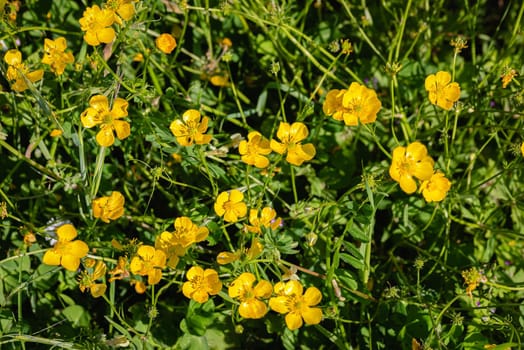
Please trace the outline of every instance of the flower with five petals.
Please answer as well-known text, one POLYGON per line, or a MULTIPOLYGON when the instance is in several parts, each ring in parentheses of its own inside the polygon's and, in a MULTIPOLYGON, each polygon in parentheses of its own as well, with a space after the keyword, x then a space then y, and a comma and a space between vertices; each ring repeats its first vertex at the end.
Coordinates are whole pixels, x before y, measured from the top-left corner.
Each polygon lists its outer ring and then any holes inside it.
POLYGON ((305 161, 309 161, 315 156, 316 152, 314 145, 310 143, 302 145, 300 142, 307 138, 309 132, 305 124, 298 122, 291 124, 285 122, 281 122, 277 131, 277 138, 282 142, 279 142, 273 139, 270 142, 270 146, 272 150, 282 155, 287 153, 286 160, 293 165, 300 166, 305 161))
POLYGON ((261 280, 254 286, 257 278, 251 273, 245 272, 232 282, 228 289, 228 293, 230 297, 238 299, 240 301, 239 312, 240 316, 247 319, 261 319, 267 312, 267 305, 260 299, 266 299, 271 296, 273 289, 271 283, 265 280, 261 280))
POLYGON ((248 134, 248 141, 242 140, 239 144, 239 152, 241 156, 241 160, 245 163, 249 165, 253 165, 259 168, 264 168, 269 165, 269 161, 266 156, 271 153, 270 142, 266 139, 257 131, 253 131, 248 134))
POLYGON ((414 178, 422 181, 429 180, 433 174, 434 161, 428 154, 425 146, 419 142, 414 142, 405 147, 400 146, 394 149, 392 157, 392 162, 389 171, 391 178, 399 183, 402 190, 408 194, 414 193, 417 189, 417 184, 414 178))
POLYGON ((51 71, 57 75, 61 75, 64 71, 67 64, 70 64, 74 62, 74 58, 72 52, 65 52, 67 45, 66 38, 60 37, 55 40, 51 40, 46 38, 44 41, 44 56, 42 59, 42 63, 45 64, 50 65, 51 71))
POLYGON ((182 120, 178 119, 173 121, 170 125, 170 130, 176 138, 178 143, 183 146, 190 146, 194 143, 199 144, 208 144, 213 136, 203 134, 207 131, 208 125, 208 117, 202 117, 199 111, 192 109, 185 112, 182 116, 182 120))
POLYGON ((85 32, 84 39, 88 45, 96 46, 102 43, 106 44, 112 42, 116 35, 114 29, 110 27, 116 20, 114 11, 108 8, 100 9, 99 5, 94 5, 91 7, 87 7, 83 13, 83 17, 79 21, 81 30, 85 32))
POLYGON ((116 98, 111 109, 109 107, 109 103, 107 97, 103 95, 94 95, 89 101, 90 106, 81 115, 81 121, 84 127, 91 128, 97 125, 100 125, 100 130, 95 137, 99 145, 106 147, 113 145, 115 139, 114 136, 114 131, 119 140, 122 140, 126 138, 130 135, 130 125, 127 121, 119 120, 128 115, 128 102, 121 98, 116 98))
POLYGON ((322 310, 315 306, 321 301, 322 296, 319 290, 315 287, 309 287, 303 295, 303 287, 300 282, 293 280, 277 283, 274 287, 274 291, 277 296, 273 297, 269 300, 269 307, 273 310, 282 314, 286 314, 285 319, 286 325, 290 330, 294 330, 300 328, 304 322, 308 325, 312 325, 320 323, 322 316, 322 310))
POLYGON ((233 223, 236 222, 247 214, 247 205, 243 201, 244 195, 238 190, 234 189, 229 192, 224 192, 220 193, 216 200, 214 204, 214 208, 215 212, 218 216, 223 216, 225 221, 233 223))
POLYGON ((420 186, 420 191, 427 202, 435 202, 442 201, 446 197, 447 193, 451 187, 451 183, 445 176, 442 172, 436 171, 429 180, 424 180, 420 186))
POLYGON ((125 198, 121 193, 117 191, 113 191, 110 196, 106 196, 94 199, 92 205, 93 215, 95 218, 99 218, 106 223, 110 223, 110 220, 115 220, 122 216, 124 212, 124 208, 125 198))
POLYGON ((43 259, 43 263, 49 265, 56 266, 60 265, 70 271, 76 271, 80 264, 80 259, 86 256, 89 250, 88 245, 84 242, 80 240, 74 240, 77 236, 77 232, 74 226, 70 224, 66 224, 59 227, 56 232, 58 239, 53 248, 49 249, 44 255, 43 259))
POLYGON ((218 274, 214 269, 207 269, 205 270, 198 266, 193 266, 187 271, 186 277, 188 281, 183 284, 182 291, 185 296, 199 303, 204 303, 208 300, 209 296, 218 294, 222 288, 222 283, 219 279, 218 274))
POLYGON ((166 265, 166 254, 161 250, 148 245, 143 245, 138 248, 135 256, 132 259, 130 263, 130 270, 133 274, 137 274, 143 276, 148 276, 148 284, 151 285, 157 284, 161 279, 162 275, 162 270, 166 265))
POLYGON ((425 81, 425 88, 428 92, 430 102, 446 110, 450 110, 455 102, 460 98, 460 88, 459 84, 455 82, 451 82, 451 74, 444 71, 440 71, 435 74, 430 74, 425 81))

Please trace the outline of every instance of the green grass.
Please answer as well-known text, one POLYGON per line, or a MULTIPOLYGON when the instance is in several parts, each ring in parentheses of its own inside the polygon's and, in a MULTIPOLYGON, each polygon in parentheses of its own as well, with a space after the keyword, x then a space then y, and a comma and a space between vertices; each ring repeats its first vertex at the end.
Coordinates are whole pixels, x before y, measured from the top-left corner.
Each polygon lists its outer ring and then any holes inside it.
MULTIPOLYGON (((524 212, 523 109, 524 5, 517 1, 403 1, 361 2, 326 0, 284 1, 243 0, 141 1, 134 3, 136 13, 121 25, 113 24, 116 35, 111 45, 87 46, 78 21, 91 2, 30 0, 22 2, 2 1, 0 120, 0 349, 110 349, 119 346, 140 349, 418 349, 476 349, 521 349, 524 342, 524 212), (164 267, 161 280, 139 295, 130 281, 147 281, 147 277, 132 273, 112 282, 107 272, 98 282, 108 287, 99 299, 79 289, 80 271, 73 272, 41 262, 59 226, 71 222, 89 248, 89 257, 106 263, 108 271, 115 269, 119 257, 134 258, 139 245, 153 245, 160 232, 173 230, 174 219, 184 216, 210 231, 205 240, 192 244, 174 268, 164 267), (228 296, 228 287, 244 271, 275 284, 294 272, 305 289, 313 286, 321 291, 322 322, 290 332, 282 315, 270 310, 262 319, 243 319, 238 312, 238 301, 228 296), (427 203, 418 191, 407 195, 389 175, 394 148, 419 141, 453 185, 443 201, 427 203), (274 151, 265 171, 242 162, 237 145, 251 130, 278 141, 277 130, 283 121, 305 123, 310 133, 303 142, 315 145, 315 157, 299 166, 291 165, 274 151), (325 114, 322 106, 330 89, 347 89, 355 81, 375 91, 382 106, 374 123, 349 126, 325 114), (228 224, 213 211, 219 192, 241 189, 248 209, 274 208, 284 224, 276 229, 266 229, 257 237, 265 249, 255 257, 247 255, 256 235, 245 231, 249 217, 228 224), (111 103, 118 97, 127 100, 130 136, 103 148, 94 139, 100 127, 84 128, 80 118, 94 95, 106 95, 111 103), (191 108, 210 118, 207 133, 214 136, 209 144, 182 147, 168 127, 191 108), (203 305, 185 297, 181 290, 188 270, 195 265, 216 270, 224 286, 203 305), (427 76, 446 70, 460 86, 460 99, 449 112, 430 103, 424 83, 427 76), (44 76, 21 93, 13 90, 4 53, 16 47, 30 71, 44 69, 44 76), (64 37, 75 61, 58 77, 43 62, 44 40, 64 37), (124 215, 108 223, 93 217, 92 200, 119 191, 125 198, 124 215), (169 55, 154 46, 159 33, 172 33, 178 45, 169 55), (219 252, 238 252, 240 259, 222 266, 216 262, 219 252), (513 69, 517 75, 503 88, 502 78, 513 69), (229 78, 226 86, 212 85, 216 76, 229 78), (62 130, 62 136, 50 137, 54 129, 62 130), (227 37, 233 46, 223 45, 227 37)), ((85 257, 79 270, 93 272, 85 257)))

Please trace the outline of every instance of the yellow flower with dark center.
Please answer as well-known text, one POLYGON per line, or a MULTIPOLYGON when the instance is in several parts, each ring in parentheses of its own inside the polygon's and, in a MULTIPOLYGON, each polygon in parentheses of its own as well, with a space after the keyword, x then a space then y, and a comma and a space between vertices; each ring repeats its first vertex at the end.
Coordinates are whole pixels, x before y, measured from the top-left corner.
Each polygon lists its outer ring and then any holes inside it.
POLYGON ((223 216, 226 222, 236 222, 247 214, 247 205, 243 201, 244 195, 239 191, 234 189, 229 192, 224 192, 220 193, 216 200, 214 204, 214 209, 216 214, 221 217, 223 216))
POLYGON ((106 196, 94 199, 92 203, 93 216, 100 219, 108 224, 111 220, 116 220, 122 216, 124 212, 124 208, 125 198, 121 193, 117 191, 113 191, 110 196, 106 196))
POLYGON ((110 26, 117 20, 113 10, 107 8, 101 9, 98 5, 94 5, 91 7, 87 7, 83 13, 83 17, 79 21, 81 30, 85 32, 84 39, 88 45, 96 46, 102 43, 106 44, 112 42, 116 35, 114 29, 110 26))
POLYGON ((137 274, 143 276, 148 276, 148 284, 151 285, 157 284, 160 280, 162 276, 162 270, 166 265, 166 254, 161 250, 148 245, 143 245, 138 248, 136 255, 132 259, 130 265, 130 270, 133 274, 137 274))
POLYGON ((114 141, 114 131, 119 140, 122 140, 126 138, 130 135, 130 124, 126 121, 119 120, 128 115, 128 102, 121 98, 116 98, 111 109, 109 107, 109 103, 107 97, 103 95, 95 95, 89 100, 90 107, 85 110, 81 115, 81 121, 84 127, 91 128, 97 125, 100 125, 100 130, 95 137, 99 145, 106 147, 113 145, 114 141))
POLYGON ((417 189, 417 184, 414 178, 416 178, 422 181, 429 180, 433 174, 434 161, 428 154, 425 146, 419 142, 414 142, 405 147, 398 147, 393 150, 392 161, 389 171, 391 178, 399 183, 402 190, 408 194, 414 193, 417 189))
POLYGON ((80 264, 80 259, 86 256, 89 250, 88 245, 84 242, 80 240, 74 240, 77 236, 77 232, 74 226, 70 224, 66 224, 59 227, 56 231, 57 237, 58 239, 53 248, 46 251, 43 258, 43 263, 48 265, 57 266, 61 265, 61 266, 70 271, 76 271, 80 264))
POLYGON ((328 104, 325 109, 329 114, 333 114, 333 118, 339 120, 343 119, 345 124, 351 126, 356 126, 360 123, 365 124, 371 123, 375 121, 378 113, 381 108, 381 104, 374 90, 367 87, 356 82, 352 82, 347 90, 341 90, 337 93, 328 94, 326 98, 328 104))
POLYGON ((86 270, 79 276, 79 287, 82 292, 89 290, 91 294, 94 298, 98 298, 104 294, 107 288, 106 283, 97 283, 95 282, 105 276, 106 270, 106 264, 102 261, 98 261, 91 273, 86 270))
POLYGON ((442 172, 437 171, 433 174, 429 180, 424 180, 420 186, 420 190, 424 197, 427 202, 435 202, 442 201, 446 197, 447 193, 451 187, 451 183, 445 176, 442 172))
POLYGON ((65 52, 67 45, 66 38, 60 37, 55 40, 51 40, 46 38, 44 41, 44 56, 42 59, 42 63, 45 64, 50 65, 51 71, 57 75, 61 75, 64 71, 67 64, 71 64, 75 61, 72 52, 65 52))
POLYGON ((425 81, 425 88, 429 94, 429 99, 431 103, 440 107, 446 110, 450 110, 455 102, 460 98, 460 88, 459 84, 455 82, 451 82, 451 77, 450 73, 444 71, 440 71, 435 74, 432 74, 427 77, 425 81))
POLYGON ((193 266, 187 271, 186 277, 188 281, 183 284, 182 291, 185 296, 199 303, 204 303, 208 300, 209 296, 218 294, 222 288, 222 283, 219 279, 218 274, 214 269, 207 269, 205 270, 198 266, 193 266))
POLYGON ((275 217, 277 216, 276 211, 272 208, 266 207, 261 210, 260 217, 258 209, 250 209, 249 214, 249 223, 252 225, 246 225, 246 229, 250 232, 259 234, 262 233, 261 227, 269 228, 275 231, 281 224, 283 219, 275 217))
POLYGON ((105 4, 105 9, 109 9, 115 13, 115 21, 121 26, 123 22, 122 20, 126 21, 131 19, 135 13, 135 9, 134 7, 133 0, 108 0, 105 4))
POLYGON ((158 235, 155 241, 155 247, 164 251, 166 254, 168 260, 167 265, 170 267, 175 268, 178 263, 180 257, 186 253, 187 248, 193 244, 205 240, 209 234, 209 230, 205 227, 199 227, 191 221, 191 219, 187 217, 180 217, 175 220, 174 225, 175 229, 174 232, 169 232, 165 231, 158 235))
POLYGON ((314 145, 310 143, 303 145, 300 143, 308 137, 309 132, 306 126, 300 122, 296 122, 292 124, 281 122, 277 131, 277 138, 282 142, 279 142, 273 139, 270 142, 270 146, 272 150, 282 155, 287 153, 286 160, 293 165, 300 166, 305 161, 309 161, 315 156, 316 152, 314 145))
POLYGON ((267 312, 267 305, 260 299, 266 299, 270 297, 274 288, 269 281, 263 280, 259 281, 255 286, 253 286, 256 281, 256 277, 251 273, 246 272, 241 274, 239 277, 232 282, 228 289, 228 293, 230 297, 240 300, 239 313, 243 318, 252 319, 261 319, 267 312))
POLYGON ((19 92, 23 92, 29 87, 27 82, 33 83, 43 78, 43 70, 38 70, 30 72, 26 65, 22 61, 22 56, 21 52, 15 49, 7 51, 4 57, 4 61, 8 64, 6 75, 7 80, 11 83, 11 87, 14 91, 19 92))
POLYGON ((161 33, 155 40, 156 47, 162 52, 166 54, 170 54, 176 47, 177 45, 176 40, 171 34, 167 33, 161 33))
POLYGON ((304 322, 308 325, 312 325, 320 323, 322 316, 322 310, 315 306, 321 301, 322 296, 319 290, 315 287, 309 287, 303 295, 303 286, 297 280, 292 280, 287 282, 279 282, 274 287, 274 291, 277 296, 270 299, 269 304, 270 308, 275 311, 282 314, 286 314, 285 319, 286 325, 290 330, 294 330, 300 328, 304 322))
POLYGON ((208 118, 204 116, 201 118, 200 112, 191 108, 185 112, 182 117, 182 120, 178 119, 173 121, 170 125, 170 130, 176 138, 178 143, 183 146, 190 146, 194 143, 199 144, 208 144, 213 136, 203 134, 207 131, 208 125, 208 118))
POLYGON ((253 165, 259 168, 266 168, 269 164, 269 160, 266 156, 271 153, 270 142, 266 139, 257 131, 253 131, 248 134, 248 141, 242 140, 239 144, 239 152, 241 156, 241 160, 245 163, 249 165, 253 165))

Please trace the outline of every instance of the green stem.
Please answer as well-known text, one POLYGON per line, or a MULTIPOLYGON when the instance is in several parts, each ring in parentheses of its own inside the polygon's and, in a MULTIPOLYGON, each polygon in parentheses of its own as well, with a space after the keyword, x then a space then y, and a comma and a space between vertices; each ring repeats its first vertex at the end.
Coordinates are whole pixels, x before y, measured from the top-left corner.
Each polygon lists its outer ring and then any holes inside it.
POLYGON ((293 193, 295 205, 296 204, 298 203, 298 196, 296 186, 295 177, 295 173, 293 165, 290 165, 291 173, 291 180, 293 193))
POLYGON ((97 195, 102 176, 105 157, 105 155, 106 147, 102 146, 101 146, 98 153, 96 161, 95 169, 93 177, 93 182, 91 183, 90 196, 89 200, 88 205, 89 206, 91 202, 96 196, 97 195))

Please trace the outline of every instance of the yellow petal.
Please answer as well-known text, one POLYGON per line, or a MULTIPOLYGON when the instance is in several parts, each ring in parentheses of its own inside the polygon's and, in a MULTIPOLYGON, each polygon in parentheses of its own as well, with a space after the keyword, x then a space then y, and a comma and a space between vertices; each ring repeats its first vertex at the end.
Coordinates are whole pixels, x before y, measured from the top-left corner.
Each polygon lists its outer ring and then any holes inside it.
POLYGON ((274 311, 279 313, 284 314, 289 312, 288 301, 289 298, 286 296, 277 296, 279 297, 274 297, 269 300, 269 307, 274 311))
POLYGON ((77 237, 77 232, 75 228, 72 224, 65 224, 61 226, 56 230, 56 231, 58 238, 60 242, 69 242, 73 240, 73 239, 77 237))
POLYGON ((103 126, 97 134, 96 136, 96 140, 99 145, 104 147, 108 147, 114 144, 114 137, 113 130, 111 126, 103 126))
POLYGON ((80 258, 77 257, 72 255, 64 255, 61 260, 61 264, 66 270, 73 271, 73 272, 77 270, 80 264, 80 258))
POLYGON ((303 324, 302 318, 300 314, 297 312, 289 312, 285 317, 285 321, 287 326, 290 330, 294 330, 300 328, 303 324))
POLYGON ((303 123, 299 122, 296 122, 291 125, 289 132, 290 137, 290 141, 293 142, 297 143, 307 138, 309 132, 308 131, 307 127, 303 123))
POLYGON ((119 120, 114 120, 113 123, 114 128, 118 139, 122 140, 126 138, 130 135, 130 125, 128 122, 119 120))
POLYGON ((304 320, 306 324, 311 325, 317 324, 321 322, 322 316, 322 310, 319 308, 308 308, 310 307, 306 308, 301 311, 301 315, 304 320))
POLYGON ((44 255, 43 259, 43 263, 47 265, 56 266, 60 265, 61 257, 61 255, 56 253, 53 249, 48 249, 44 255))
POLYGON ((322 295, 320 291, 315 287, 309 287, 304 294, 303 298, 306 305, 311 306, 317 305, 321 300, 322 299, 322 295))
POLYGON ((22 56, 21 52, 15 49, 12 49, 7 51, 4 57, 4 61, 9 65, 17 65, 22 63, 22 56))

